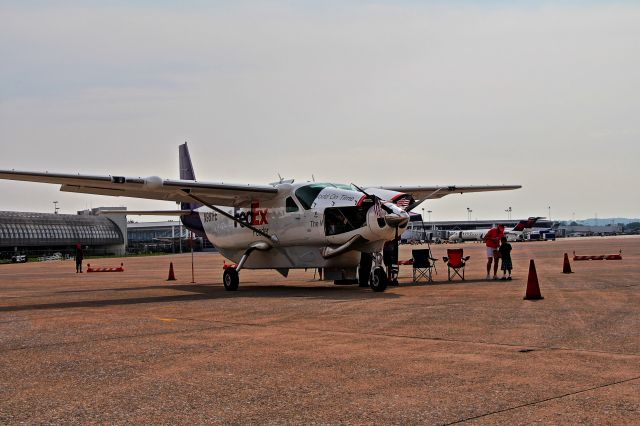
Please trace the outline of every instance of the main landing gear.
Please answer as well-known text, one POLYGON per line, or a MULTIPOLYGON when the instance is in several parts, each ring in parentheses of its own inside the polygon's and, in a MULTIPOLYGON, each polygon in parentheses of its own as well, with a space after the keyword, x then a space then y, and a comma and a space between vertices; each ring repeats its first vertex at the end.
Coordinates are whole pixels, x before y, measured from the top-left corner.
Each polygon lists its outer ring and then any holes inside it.
POLYGON ((237 270, 233 267, 229 267, 224 270, 223 277, 223 282, 225 290, 230 291, 234 291, 238 290, 239 284, 239 275, 237 270))
POLYGON ((241 270, 249 256, 254 250, 263 248, 258 244, 253 245, 244 253, 237 266, 230 266, 225 269, 223 275, 223 282, 225 290, 230 291, 237 291, 239 286, 239 271, 241 270))

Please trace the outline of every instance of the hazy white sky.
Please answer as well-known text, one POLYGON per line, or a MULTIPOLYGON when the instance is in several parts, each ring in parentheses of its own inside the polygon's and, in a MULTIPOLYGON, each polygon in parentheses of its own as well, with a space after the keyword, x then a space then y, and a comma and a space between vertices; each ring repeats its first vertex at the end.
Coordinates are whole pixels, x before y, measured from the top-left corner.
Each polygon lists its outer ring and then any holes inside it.
MULTIPOLYGON (((0 168, 177 178, 177 144, 188 140, 199 180, 266 183, 285 177, 362 184, 522 184, 524 189, 499 193, 449 196, 429 203, 433 220, 466 219, 469 206, 475 219, 505 219, 505 209, 511 205, 514 218, 538 215, 561 219, 617 216, 640 217, 640 197, 636 188, 640 175, 640 2, 534 1, 332 1, 180 2, 158 1, 120 2, 0 2, 0 168)), ((65 213, 88 207, 123 204, 132 209, 175 207, 171 203, 59 193, 58 186, 0 181, 0 210, 52 211, 54 199, 65 213)))

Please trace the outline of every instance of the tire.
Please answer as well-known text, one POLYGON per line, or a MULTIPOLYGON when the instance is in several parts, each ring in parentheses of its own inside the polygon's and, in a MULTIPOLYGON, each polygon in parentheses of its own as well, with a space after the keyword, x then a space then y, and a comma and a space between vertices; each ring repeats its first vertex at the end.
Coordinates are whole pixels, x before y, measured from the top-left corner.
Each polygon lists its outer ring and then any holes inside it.
POLYGON ((370 253, 361 253, 361 259, 360 264, 358 270, 358 279, 360 287, 369 287, 369 282, 371 270, 373 263, 373 259, 370 253))
POLYGON ((382 267, 377 267, 373 272, 370 283, 369 282, 371 289, 375 292, 383 292, 386 290, 388 283, 386 273, 382 267))
POLYGON ((239 284, 239 277, 238 273, 235 269, 230 267, 225 270, 223 274, 223 282, 225 290, 230 291, 234 291, 238 290, 239 284))

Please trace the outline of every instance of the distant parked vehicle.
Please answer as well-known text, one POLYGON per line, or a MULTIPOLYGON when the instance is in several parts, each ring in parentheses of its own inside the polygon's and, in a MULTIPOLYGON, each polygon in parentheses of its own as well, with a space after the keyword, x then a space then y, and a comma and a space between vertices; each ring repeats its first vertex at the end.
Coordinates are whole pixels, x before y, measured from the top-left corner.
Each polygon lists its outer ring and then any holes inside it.
POLYGON ((26 263, 27 261, 27 259, 26 255, 14 255, 13 257, 12 255, 11 262, 14 263, 26 263))
POLYGON ((54 255, 39 257, 38 260, 41 261, 56 261, 63 260, 63 258, 62 253, 58 252, 54 253, 52 254, 54 255))

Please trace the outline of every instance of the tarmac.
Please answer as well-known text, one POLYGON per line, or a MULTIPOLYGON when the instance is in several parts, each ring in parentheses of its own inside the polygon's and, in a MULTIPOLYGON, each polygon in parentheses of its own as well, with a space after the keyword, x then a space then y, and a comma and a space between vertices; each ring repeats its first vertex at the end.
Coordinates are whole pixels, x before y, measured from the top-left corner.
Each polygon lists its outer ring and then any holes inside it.
MULTIPOLYGON (((434 284, 412 284, 410 265, 401 267, 400 285, 378 294, 368 289, 316 281, 313 271, 292 271, 287 280, 274 271, 241 271, 239 292, 225 292, 222 285, 222 256, 210 253, 194 254, 195 283, 191 283, 191 254, 88 260, 94 266, 118 266, 124 261, 124 272, 76 274, 73 261, 0 265, 0 424, 483 424, 640 424, 640 237, 570 239, 513 244, 514 281, 485 281, 485 247, 477 242, 460 245, 470 257, 464 281, 448 281, 446 267, 440 259, 434 284), (622 253, 622 261, 570 261, 574 274, 562 274, 563 253, 586 255, 622 253), (543 301, 524 300, 529 259, 535 259, 543 301), (170 261, 174 266, 177 281, 166 282, 170 261)), ((431 247, 439 260, 452 245, 436 245, 431 247)), ((409 259, 412 246, 402 246, 400 259, 409 259)))

